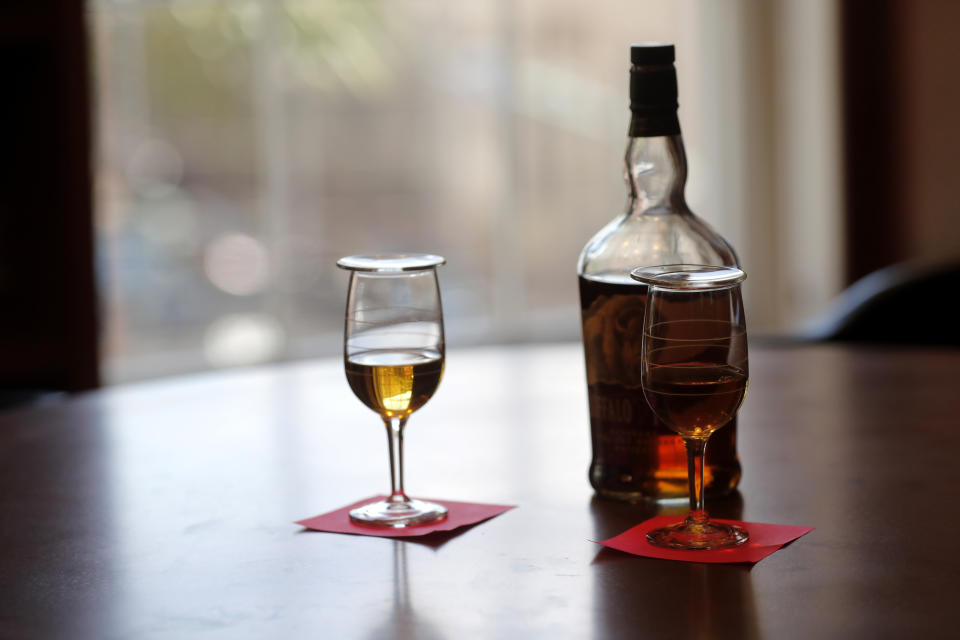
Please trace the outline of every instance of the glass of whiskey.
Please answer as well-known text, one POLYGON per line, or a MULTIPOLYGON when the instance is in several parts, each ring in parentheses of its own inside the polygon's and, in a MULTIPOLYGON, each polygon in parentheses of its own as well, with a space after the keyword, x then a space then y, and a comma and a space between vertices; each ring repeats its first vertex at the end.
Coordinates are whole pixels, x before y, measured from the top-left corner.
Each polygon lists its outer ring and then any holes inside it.
POLYGON ((407 419, 433 396, 443 375, 445 347, 442 307, 436 268, 446 263, 443 257, 430 254, 402 253, 386 253, 342 257, 336 264, 350 273, 345 318, 344 345, 344 363, 347 380, 354 394, 369 408, 378 414, 386 427, 389 448, 391 491, 386 499, 358 507, 350 512, 350 519, 360 525, 398 528, 433 522, 447 517, 447 509, 442 505, 411 498, 404 492, 403 471, 403 436, 407 419))

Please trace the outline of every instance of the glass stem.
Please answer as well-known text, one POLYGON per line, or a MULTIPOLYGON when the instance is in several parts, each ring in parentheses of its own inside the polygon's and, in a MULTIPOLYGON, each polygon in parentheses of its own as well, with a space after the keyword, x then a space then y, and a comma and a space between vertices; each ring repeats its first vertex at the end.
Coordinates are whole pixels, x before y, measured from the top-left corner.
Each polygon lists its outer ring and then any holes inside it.
POLYGON ((387 430, 390 461, 391 483, 391 493, 388 501, 392 503, 405 503, 409 500, 404 492, 403 483, 403 431, 407 417, 391 417, 384 419, 387 430))
POLYGON ((704 461, 707 438, 684 438, 684 443, 687 451, 688 465, 690 505, 690 512, 687 518, 687 523, 702 524, 708 522, 708 517, 704 508, 703 487, 704 461))

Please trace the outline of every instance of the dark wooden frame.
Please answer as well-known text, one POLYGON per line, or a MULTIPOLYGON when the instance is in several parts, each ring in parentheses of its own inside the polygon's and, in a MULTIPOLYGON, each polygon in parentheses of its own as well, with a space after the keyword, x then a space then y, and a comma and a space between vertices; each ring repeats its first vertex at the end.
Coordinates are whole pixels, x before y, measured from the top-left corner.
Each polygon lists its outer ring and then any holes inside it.
POLYGON ((844 0, 840 5, 845 187, 846 280, 848 284, 880 268, 901 261, 906 257, 903 237, 905 226, 901 211, 902 179, 898 179, 896 164, 900 149, 901 106, 898 97, 897 70, 902 61, 901 42, 897 26, 901 17, 900 5, 894 0, 844 0))
POLYGON ((91 133, 86 16, 82 0, 35 0, 7 3, 0 11, 0 77, 3 83, 3 96, 0 100, 0 125, 5 143, 0 158, 0 299, 5 307, 0 312, 0 389, 15 393, 54 390, 76 391, 99 386, 97 302, 95 281, 91 165, 91 133))

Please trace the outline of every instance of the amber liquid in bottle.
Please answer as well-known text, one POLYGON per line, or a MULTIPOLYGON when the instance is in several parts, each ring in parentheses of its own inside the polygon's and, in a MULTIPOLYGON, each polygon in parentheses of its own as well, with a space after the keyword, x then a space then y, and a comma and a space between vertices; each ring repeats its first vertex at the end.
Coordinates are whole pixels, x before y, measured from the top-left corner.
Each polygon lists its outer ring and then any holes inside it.
MULTIPOLYGON (((656 416, 647 403, 641 383, 643 321, 647 287, 640 284, 628 284, 616 273, 579 277, 583 336, 586 363, 593 457, 589 471, 590 484, 600 495, 623 500, 658 499, 682 499, 688 495, 687 455, 681 437, 656 416)), ((708 494, 719 495, 729 493, 739 482, 740 466, 736 452, 736 417, 711 436, 704 472, 705 489, 708 494)))

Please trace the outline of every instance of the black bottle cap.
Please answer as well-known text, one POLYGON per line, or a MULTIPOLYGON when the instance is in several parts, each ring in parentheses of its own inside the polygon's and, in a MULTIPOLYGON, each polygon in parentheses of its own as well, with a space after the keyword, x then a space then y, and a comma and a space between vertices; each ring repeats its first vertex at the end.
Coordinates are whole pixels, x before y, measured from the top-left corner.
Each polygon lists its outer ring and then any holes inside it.
POLYGON ((631 45, 631 63, 634 65, 653 65, 672 64, 675 60, 675 49, 673 44, 657 42, 643 43, 631 45))
POLYGON ((630 100, 630 107, 632 114, 630 129, 630 137, 648 137, 680 134, 679 122, 677 118, 677 80, 674 66, 675 52, 674 45, 667 43, 647 43, 631 45, 630 100))

